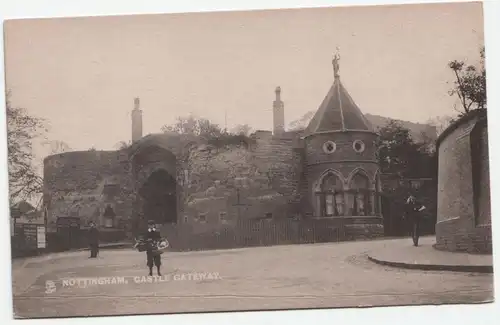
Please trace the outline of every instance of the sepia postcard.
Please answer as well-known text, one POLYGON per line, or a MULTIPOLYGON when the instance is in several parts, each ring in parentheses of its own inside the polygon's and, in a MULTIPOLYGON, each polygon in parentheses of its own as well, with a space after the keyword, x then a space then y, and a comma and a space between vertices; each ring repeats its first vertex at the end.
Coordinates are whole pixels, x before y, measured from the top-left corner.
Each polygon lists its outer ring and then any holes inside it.
POLYGON ((483 7, 481 2, 393 5, 166 14, 7 20, 4 25, 7 135, 11 237, 13 309, 14 318, 41 318, 331 308, 488 303, 494 301, 490 184, 483 7))

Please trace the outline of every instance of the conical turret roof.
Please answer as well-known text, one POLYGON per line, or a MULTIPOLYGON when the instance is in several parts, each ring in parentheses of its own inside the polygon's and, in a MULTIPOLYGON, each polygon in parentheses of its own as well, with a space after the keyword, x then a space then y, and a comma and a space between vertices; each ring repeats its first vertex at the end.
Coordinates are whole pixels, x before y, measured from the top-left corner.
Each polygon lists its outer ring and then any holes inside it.
POLYGON ((373 127, 369 121, 364 116, 360 109, 356 104, 340 80, 338 73, 338 55, 334 60, 334 82, 320 106, 307 127, 304 135, 308 135, 320 132, 337 131, 369 131, 374 132, 373 127))

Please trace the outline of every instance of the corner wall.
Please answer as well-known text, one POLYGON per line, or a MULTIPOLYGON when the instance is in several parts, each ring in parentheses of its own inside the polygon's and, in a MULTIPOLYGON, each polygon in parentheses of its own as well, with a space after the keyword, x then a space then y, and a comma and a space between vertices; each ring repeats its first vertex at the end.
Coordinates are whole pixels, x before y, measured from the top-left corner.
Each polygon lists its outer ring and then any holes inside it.
POLYGON ((112 228, 120 228, 129 223, 133 191, 128 154, 124 151, 81 151, 79 152, 70 152, 47 157, 44 161, 44 206, 47 210, 47 220, 48 232, 56 232, 56 221, 58 217, 79 217, 83 226, 87 226, 90 220, 97 222, 101 226, 105 226, 102 216, 106 206, 110 205, 116 214, 115 223, 112 228))
POLYGON ((450 126, 439 138, 437 142, 438 158, 438 186, 436 236, 436 248, 440 250, 491 253, 492 249, 491 220, 489 181, 489 171, 487 121, 486 111, 474 111, 450 126))

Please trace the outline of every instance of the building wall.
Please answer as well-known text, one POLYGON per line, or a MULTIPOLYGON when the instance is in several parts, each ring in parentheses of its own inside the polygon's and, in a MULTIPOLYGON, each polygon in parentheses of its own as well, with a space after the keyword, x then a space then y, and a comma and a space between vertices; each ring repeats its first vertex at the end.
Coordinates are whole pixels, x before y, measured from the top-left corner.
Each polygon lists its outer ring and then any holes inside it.
POLYGON ((186 200, 182 220, 186 220, 197 229, 206 228, 208 224, 221 224, 221 213, 226 224, 241 219, 252 219, 270 216, 278 219, 293 216, 301 170, 299 166, 301 154, 293 150, 294 137, 290 136, 276 137, 269 132, 259 132, 253 136, 254 142, 251 147, 232 147, 207 150, 203 145, 193 149, 185 165, 187 169, 188 183, 183 185, 186 200))
POLYGON ((260 138, 256 138, 256 144, 252 151, 252 161, 261 172, 270 172, 271 186, 277 191, 286 196, 291 196, 297 188, 299 180, 299 171, 297 168, 300 163, 297 159, 299 158, 300 154, 293 150, 296 139, 294 135, 275 137, 268 138, 264 137, 260 138))
POLYGON ((126 225, 131 216, 133 198, 133 187, 129 161, 126 153, 122 151, 85 151, 83 152, 70 152, 47 157, 44 161, 44 205, 47 210, 48 233, 56 231, 56 223, 57 217, 80 217, 82 225, 87 225, 91 220, 102 226, 106 225, 102 215, 107 205, 112 207, 116 215, 113 228, 120 228, 120 225, 126 225))
MULTIPOLYGON (((324 154, 322 150, 323 135, 315 139, 307 146, 293 133, 274 136, 269 132, 258 132, 253 136, 254 142, 250 147, 240 146, 229 146, 218 148, 188 139, 178 139, 172 136, 162 135, 148 136, 137 142, 129 150, 72 152, 48 157, 45 161, 45 190, 44 203, 47 207, 49 223, 53 230, 57 216, 79 216, 85 226, 91 219, 103 226, 102 214, 107 204, 111 204, 118 218, 132 227, 140 228, 141 204, 137 189, 156 168, 163 168, 176 176, 178 184, 178 224, 188 228, 194 233, 208 232, 233 225, 240 220, 256 219, 270 217, 275 220, 296 216, 307 202, 302 193, 311 191, 307 188, 307 172, 315 180, 323 172, 326 165, 313 164, 319 161, 326 163, 333 157, 324 154), (106 184, 116 184, 120 190, 116 198, 111 200, 103 194, 106 184), (168 151, 177 159, 164 159, 164 150, 168 151), (194 144, 188 151, 188 144, 194 144)), ((337 143, 337 152, 346 158, 335 166, 347 178, 358 167, 362 166, 370 179, 374 179, 378 167, 374 160, 373 134, 359 132, 351 135, 337 134, 334 138, 337 143), (366 147, 362 154, 355 153, 352 148, 352 139, 362 139, 366 147)), ((359 233, 360 224, 349 226, 359 233)))
POLYGON ((375 161, 376 148, 375 144, 376 134, 367 132, 347 131, 349 132, 340 132, 319 134, 310 136, 306 139, 306 143, 307 165, 318 163, 324 163, 332 161, 344 161, 348 160, 359 161, 375 161), (336 143, 336 150, 332 153, 325 153, 323 150, 323 144, 329 140, 336 143), (365 146, 364 152, 358 153, 353 150, 353 142, 356 140, 360 140, 364 142, 365 146))
POLYGON ((303 195, 305 200, 306 213, 313 215, 315 200, 315 188, 321 177, 327 170, 334 170, 340 174, 344 183, 344 189, 348 189, 351 177, 358 171, 365 173, 369 180, 371 188, 375 189, 375 179, 379 168, 375 157, 376 151, 375 141, 377 135, 373 133, 349 131, 350 132, 343 132, 319 134, 306 138, 305 151, 305 182, 303 195), (333 141, 336 145, 335 151, 331 153, 325 153, 322 146, 328 141, 333 141), (362 140, 366 148, 360 154, 353 149, 353 144, 355 140, 362 140))
POLYGON ((477 156, 478 159, 472 160, 476 162, 476 164, 474 164, 476 176, 475 185, 475 202, 476 224, 479 226, 487 226, 491 224, 491 201, 489 163, 488 136, 487 120, 482 120, 477 123, 471 135, 474 142, 480 144, 472 146, 472 157, 477 156))
POLYGON ((486 115, 480 111, 476 111, 452 125, 438 138, 438 191, 436 237, 436 248, 451 251, 486 252, 491 252, 491 220, 489 192, 489 169, 487 147, 487 124, 485 123, 486 115), (479 164, 479 168, 475 167, 479 164))
POLYGON ((295 173, 297 169, 291 143, 291 138, 279 139, 266 137, 256 140, 257 147, 249 148, 232 146, 218 149, 205 145, 195 144, 188 155, 176 161, 164 157, 165 150, 179 155, 185 144, 176 142, 170 137, 165 137, 166 144, 159 140, 149 139, 143 143, 139 142, 134 145, 134 151, 91 151, 67 153, 46 157, 44 167, 44 203, 47 208, 49 231, 55 231, 56 218, 65 216, 80 217, 82 225, 87 225, 91 220, 96 221, 102 228, 105 222, 102 217, 105 208, 109 204, 117 214, 117 227, 120 220, 124 220, 133 228, 140 228, 142 219, 141 200, 137 190, 153 171, 161 167, 176 176, 178 184, 178 221, 183 224, 185 220, 202 230, 212 223, 222 223, 220 215, 224 214, 226 221, 234 220, 238 218, 262 218, 269 214, 278 218, 288 216, 290 202, 297 184, 295 173), (117 197, 111 200, 104 195, 105 186, 116 184, 120 190, 117 197), (240 191, 240 201, 236 196, 236 188, 240 191), (206 221, 199 220, 203 214, 206 221))

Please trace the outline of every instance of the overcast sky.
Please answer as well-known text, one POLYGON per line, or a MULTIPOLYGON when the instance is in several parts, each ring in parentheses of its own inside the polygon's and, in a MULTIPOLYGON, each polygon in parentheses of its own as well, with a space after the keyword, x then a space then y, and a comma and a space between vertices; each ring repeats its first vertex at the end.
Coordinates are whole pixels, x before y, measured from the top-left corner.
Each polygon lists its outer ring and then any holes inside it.
POLYGON ((292 10, 87 18, 9 21, 5 26, 6 85, 12 91, 12 105, 25 107, 31 113, 49 120, 51 126, 50 139, 66 141, 74 150, 99 149, 112 149, 119 141, 131 139, 130 113, 134 97, 140 97, 143 111, 144 134, 159 132, 162 125, 172 123, 177 116, 193 113, 208 118, 224 127, 226 111, 228 127, 245 123, 257 129, 272 129, 272 104, 275 86, 281 86, 287 124, 311 110, 316 110, 333 82, 332 55, 340 47, 340 73, 342 82, 363 112, 423 123, 431 117, 454 114, 453 105, 456 101, 447 94, 454 78, 446 64, 453 59, 463 59, 476 64, 483 41, 482 5, 477 3, 447 4, 292 10))

